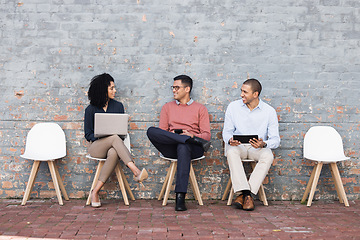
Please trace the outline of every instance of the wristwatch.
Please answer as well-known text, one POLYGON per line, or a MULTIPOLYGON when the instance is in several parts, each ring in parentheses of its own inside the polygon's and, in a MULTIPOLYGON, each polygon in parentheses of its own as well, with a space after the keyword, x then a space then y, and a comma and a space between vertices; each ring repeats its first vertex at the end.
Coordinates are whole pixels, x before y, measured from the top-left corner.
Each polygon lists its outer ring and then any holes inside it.
POLYGON ((263 147, 264 148, 268 147, 267 146, 267 143, 265 143, 263 147))

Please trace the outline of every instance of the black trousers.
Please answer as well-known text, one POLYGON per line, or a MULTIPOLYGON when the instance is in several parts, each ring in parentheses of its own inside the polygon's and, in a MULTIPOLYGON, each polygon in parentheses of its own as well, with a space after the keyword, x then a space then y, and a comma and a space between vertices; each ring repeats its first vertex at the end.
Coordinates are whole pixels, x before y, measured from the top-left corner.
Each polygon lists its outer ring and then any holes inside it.
POLYGON ((175 193, 186 193, 189 179, 189 176, 191 159, 200 157, 205 153, 202 147, 198 145, 186 143, 186 142, 190 137, 185 135, 181 135, 166 131, 156 127, 150 127, 147 131, 147 136, 151 142, 162 155, 166 157, 171 158, 177 159, 177 167, 176 182, 175 193))

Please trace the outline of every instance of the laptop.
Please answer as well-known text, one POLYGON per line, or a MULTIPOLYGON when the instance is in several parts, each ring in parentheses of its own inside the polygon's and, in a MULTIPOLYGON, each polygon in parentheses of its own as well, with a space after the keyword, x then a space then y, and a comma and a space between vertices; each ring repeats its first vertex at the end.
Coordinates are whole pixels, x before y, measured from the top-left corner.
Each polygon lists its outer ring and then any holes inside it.
POLYGON ((115 134, 120 135, 127 135, 128 131, 128 114, 108 113, 95 113, 94 133, 95 137, 102 137, 111 135, 115 134))

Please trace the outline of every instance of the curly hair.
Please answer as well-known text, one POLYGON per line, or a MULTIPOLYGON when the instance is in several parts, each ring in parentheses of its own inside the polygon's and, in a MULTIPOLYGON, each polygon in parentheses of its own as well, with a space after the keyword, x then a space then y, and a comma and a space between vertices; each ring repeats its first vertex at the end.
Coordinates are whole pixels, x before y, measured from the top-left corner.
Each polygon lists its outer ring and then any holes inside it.
POLYGON ((90 104, 95 106, 99 108, 103 108, 105 106, 109 99, 108 94, 108 86, 109 86, 111 82, 115 82, 112 76, 106 73, 103 73, 92 78, 90 84, 90 86, 88 92, 88 99, 90 100, 90 104))

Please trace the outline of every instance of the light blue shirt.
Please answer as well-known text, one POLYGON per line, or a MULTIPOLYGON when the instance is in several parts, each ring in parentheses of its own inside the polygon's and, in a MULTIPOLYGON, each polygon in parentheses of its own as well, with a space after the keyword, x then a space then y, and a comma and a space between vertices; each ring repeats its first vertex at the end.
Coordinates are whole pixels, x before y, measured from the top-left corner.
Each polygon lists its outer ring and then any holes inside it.
POLYGON ((276 149, 280 144, 280 139, 278 127, 278 122, 277 115, 275 109, 266 103, 260 100, 258 106, 251 111, 247 106, 242 100, 236 100, 229 104, 226 111, 223 132, 223 139, 225 143, 228 143, 230 139, 234 135, 257 135, 264 140, 267 145, 267 148, 276 149))

